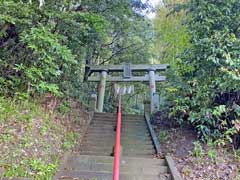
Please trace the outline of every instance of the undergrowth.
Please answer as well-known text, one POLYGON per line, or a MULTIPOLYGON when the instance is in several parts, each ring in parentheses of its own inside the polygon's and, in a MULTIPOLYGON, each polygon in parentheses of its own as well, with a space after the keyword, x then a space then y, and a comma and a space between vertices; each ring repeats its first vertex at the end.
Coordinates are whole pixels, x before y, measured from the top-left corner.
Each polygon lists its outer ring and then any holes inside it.
POLYGON ((56 114, 50 113, 43 109, 39 102, 37 102, 0 97, 0 168, 4 169, 3 177, 25 177, 32 178, 36 180, 50 180, 56 169, 57 169, 60 157, 65 151, 73 147, 76 140, 80 138, 80 134, 75 132, 70 131, 69 127, 64 124, 63 119, 59 119, 56 114))

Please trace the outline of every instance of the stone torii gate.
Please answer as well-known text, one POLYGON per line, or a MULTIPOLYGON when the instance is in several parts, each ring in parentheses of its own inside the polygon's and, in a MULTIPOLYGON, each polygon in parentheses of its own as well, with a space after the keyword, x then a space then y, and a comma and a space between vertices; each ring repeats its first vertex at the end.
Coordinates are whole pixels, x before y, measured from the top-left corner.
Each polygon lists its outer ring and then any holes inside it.
POLYGON ((102 112, 103 110, 104 97, 105 93, 106 82, 110 81, 113 82, 149 82, 150 94, 151 100, 150 98, 151 106, 151 112, 153 112, 154 106, 153 99, 154 95, 156 92, 156 82, 163 81, 167 80, 165 76, 161 76, 155 73, 155 72, 160 71, 164 71, 170 66, 167 64, 151 64, 140 64, 138 65, 126 63, 125 64, 119 65, 95 65, 87 66, 86 69, 87 80, 90 82, 99 82, 98 89, 97 111, 102 112), (149 73, 144 76, 132 76, 132 72, 147 72, 149 73), (111 72, 123 72, 123 76, 111 76, 107 74, 111 72), (97 73, 95 72, 99 73, 99 76, 91 76, 92 73, 97 73))

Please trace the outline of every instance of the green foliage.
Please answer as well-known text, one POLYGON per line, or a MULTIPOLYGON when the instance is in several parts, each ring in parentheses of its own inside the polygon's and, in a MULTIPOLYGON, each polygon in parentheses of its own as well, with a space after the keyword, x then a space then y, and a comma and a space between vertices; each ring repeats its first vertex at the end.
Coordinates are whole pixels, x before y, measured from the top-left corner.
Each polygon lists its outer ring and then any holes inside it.
MULTIPOLYGON (((174 89, 174 91, 167 91, 165 94, 171 107, 170 113, 171 117, 176 118, 181 123, 191 123, 196 129, 201 139, 205 141, 210 137, 214 139, 220 138, 234 127, 233 122, 239 119, 239 114, 236 113, 236 109, 240 104, 239 94, 240 88, 239 60, 240 54, 239 50, 240 42, 240 35, 239 22, 240 16, 239 12, 240 2, 236 0, 224 1, 209 1, 205 0, 199 1, 192 0, 181 6, 186 8, 183 10, 187 13, 187 17, 183 18, 190 37, 190 44, 181 55, 179 58, 175 59, 175 63, 170 63, 174 68, 175 72, 166 89, 174 89)), ((232 132, 227 137, 231 139, 232 132)), ((180 14, 182 11, 178 11, 180 14)))
POLYGON ((64 1, 46 1, 41 7, 38 1, 21 1, 7 0, 0 3, 0 94, 15 96, 25 95, 20 97, 24 99, 29 97, 48 92, 60 96, 68 96, 80 98, 84 104, 88 102, 88 98, 93 91, 96 91, 96 85, 83 82, 85 64, 118 64, 125 61, 134 63, 147 62, 150 56, 149 50, 153 36, 153 29, 149 20, 140 13, 150 7, 146 3, 142 3, 140 0, 92 1, 78 1, 74 0, 64 1))
POLYGON ((60 113, 65 114, 69 112, 70 112, 71 108, 69 102, 67 101, 63 101, 59 106, 59 107, 58 109, 60 113))
POLYGON ((176 68, 177 58, 189 45, 189 39, 190 39, 188 31, 187 33, 187 28, 184 24, 183 26, 183 22, 186 18, 186 15, 184 11, 179 12, 177 13, 171 14, 171 9, 167 7, 162 7, 158 9, 157 16, 154 20, 155 35, 155 39, 153 52, 154 52, 153 58, 156 63, 167 63, 171 64, 171 69, 176 68))
POLYGON ((207 143, 208 147, 208 151, 207 154, 209 158, 213 161, 215 161, 217 157, 217 149, 216 151, 217 145, 216 147, 217 143, 210 139, 210 141, 209 139, 207 143))
POLYGON ((4 174, 5 177, 32 177, 36 180, 50 180, 57 167, 57 164, 51 164, 53 163, 45 164, 42 160, 38 159, 24 159, 21 164, 12 166, 7 168, 4 174))
POLYGON ((5 171, 4 177, 27 177, 39 180, 43 180, 50 179, 56 170, 61 153, 65 150, 72 148, 76 142, 79 142, 80 134, 69 128, 69 123, 67 119, 63 117, 64 123, 55 119, 59 117, 53 112, 49 113, 36 101, 14 99, 10 98, 0 97, 0 122, 1 126, 0 141, 1 148, 0 151, 0 167, 4 167, 5 171))
MULTIPOLYGON (((23 2, 16 2, 9 0, 0 2, 0 9, 1 15, 0 22, 2 35, 0 43, 1 47, 0 66, 1 64, 1 92, 10 93, 19 92, 26 92, 33 94, 37 92, 41 93, 50 92, 60 96, 62 89, 59 89, 62 76, 66 75, 70 72, 71 68, 82 61, 76 60, 77 56, 73 51, 69 44, 70 43, 66 34, 68 29, 78 28, 74 25, 83 23, 83 27, 78 30, 85 32, 90 28, 96 29, 96 31, 100 33, 104 20, 99 16, 88 13, 82 13, 71 10, 66 11, 62 9, 62 5, 69 8, 72 2, 69 2, 65 4, 58 3, 54 6, 52 6, 53 1, 45 4, 44 8, 40 8, 37 3, 23 2), (68 28, 64 30, 64 26, 68 28)), ((83 41, 83 37, 75 37, 78 42, 83 41)))
POLYGON ((34 116, 39 116, 45 119, 49 118, 48 117, 47 115, 41 114, 40 110, 38 109, 40 108, 37 104, 33 102, 23 101, 19 102, 19 101, 15 99, 15 100, 10 98, 0 97, 0 122, 5 122, 11 119, 17 120, 19 122, 27 122, 31 123, 34 116), (24 112, 28 112, 29 113, 24 113, 24 112))
POLYGON ((192 154, 194 156, 197 158, 199 158, 203 157, 204 153, 204 151, 200 142, 196 141, 195 143, 194 141, 194 148, 192 154))
POLYGON ((70 132, 65 135, 65 140, 63 144, 63 148, 66 150, 68 150, 72 148, 73 148, 74 145, 76 141, 79 141, 80 135, 79 133, 74 132, 70 132))
POLYGON ((240 160, 240 150, 236 150, 234 153, 235 158, 238 160, 240 160))
POLYGON ((169 135, 167 130, 164 130, 160 131, 158 138, 160 142, 160 143, 164 143, 165 142, 169 139, 169 135))

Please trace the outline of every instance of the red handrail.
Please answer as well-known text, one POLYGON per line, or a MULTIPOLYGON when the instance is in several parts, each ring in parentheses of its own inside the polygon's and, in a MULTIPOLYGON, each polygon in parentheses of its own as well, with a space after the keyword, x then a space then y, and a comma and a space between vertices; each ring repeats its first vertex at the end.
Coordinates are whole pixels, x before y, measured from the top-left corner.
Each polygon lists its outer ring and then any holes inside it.
POLYGON ((121 143, 120 145, 121 141, 121 94, 119 94, 118 103, 118 111, 117 122, 116 135, 116 139, 114 151, 114 163, 113 176, 113 180, 119 180, 120 174, 120 159, 121 143))

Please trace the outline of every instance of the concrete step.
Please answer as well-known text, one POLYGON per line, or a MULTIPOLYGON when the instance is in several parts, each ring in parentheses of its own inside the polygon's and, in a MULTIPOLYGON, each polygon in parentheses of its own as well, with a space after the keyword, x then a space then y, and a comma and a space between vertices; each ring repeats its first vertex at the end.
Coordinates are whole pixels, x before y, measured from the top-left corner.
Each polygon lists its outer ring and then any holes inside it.
MULTIPOLYGON (((117 117, 117 113, 105 113, 95 112, 94 115, 94 117, 117 117)), ((144 116, 143 115, 129 114, 122 114, 122 117, 135 118, 143 118, 144 116)))
MULTIPOLYGON (((133 132, 124 132, 126 133, 122 133, 121 138, 121 144, 125 144, 123 143, 129 144, 133 144, 133 145, 138 143, 143 144, 148 141, 151 141, 151 138, 149 133, 145 132, 138 132, 137 134, 133 132)), ((88 141, 92 141, 94 142, 98 141, 102 143, 105 142, 111 142, 112 144, 113 140, 115 143, 115 131, 114 133, 108 132, 103 132, 99 133, 96 131, 92 130, 86 134, 83 139, 82 142, 88 141)))
MULTIPOLYGON (((91 163, 87 162, 77 163, 72 162, 68 164, 66 164, 63 168, 63 170, 82 171, 95 172, 112 173, 113 169, 113 163, 105 164, 107 163, 91 163)), ((121 173, 125 174, 129 174, 131 173, 135 174, 140 173, 147 175, 157 175, 162 173, 168 173, 168 171, 167 166, 152 166, 150 163, 149 166, 141 166, 134 164, 122 164, 120 168, 121 169, 121 173)))
MULTIPOLYGON (((122 127, 130 127, 128 126, 135 127, 146 127, 146 124, 144 123, 134 122, 128 123, 130 122, 122 122, 122 127)), ((116 126, 116 122, 112 122, 100 121, 95 121, 90 124, 92 125, 100 125, 98 124, 103 125, 112 125, 116 126)))
MULTIPOLYGON (((101 133, 107 132, 115 134, 116 133, 115 128, 115 126, 108 126, 104 125, 104 126, 99 125, 97 126, 94 125, 88 128, 87 132, 95 131, 101 133)), ((144 134, 149 133, 148 129, 143 127, 128 127, 126 128, 122 127, 121 132, 121 134, 128 133, 139 133, 141 134, 146 133, 144 134)))
POLYGON ((104 116, 111 116, 116 115, 116 113, 112 113, 100 112, 94 112, 94 117, 95 115, 104 116))
MULTIPOLYGON (((124 157, 145 157, 143 158, 153 157, 153 156, 155 153, 155 151, 147 151, 135 152, 137 151, 132 152, 124 151, 123 149, 123 153, 122 153, 124 157)), ((79 153, 82 155, 89 155, 104 156, 111 156, 113 155, 112 151, 106 152, 108 151, 102 151, 86 150, 87 151, 81 150, 79 153)))
MULTIPOLYGON (((142 130, 140 131, 128 129, 124 129, 126 130, 122 130, 121 133, 122 137, 127 135, 132 136, 130 135, 137 136, 148 136, 151 134, 146 130, 142 130)), ((87 134, 101 134, 114 135, 117 133, 113 130, 109 129, 102 129, 91 127, 93 128, 89 128, 87 132, 87 134)))
MULTIPOLYGON (((61 171, 57 173, 59 174, 59 178, 55 179, 56 180, 60 180, 62 179, 67 180, 104 180, 112 180, 112 173, 91 172, 86 171, 61 171)), ((122 174, 124 173, 120 174, 120 180, 171 180, 171 176, 168 174, 150 175, 138 174, 134 175, 128 174, 122 174)))
POLYGON ((102 146, 103 147, 95 146, 83 146, 81 149, 81 151, 87 151, 102 152, 109 152, 110 155, 113 150, 113 145, 111 146, 106 147, 102 146))
MULTIPOLYGON (((98 129, 102 131, 111 130, 109 131, 114 131, 115 129, 115 125, 99 125, 101 124, 95 125, 94 124, 92 125, 88 128, 88 130, 95 129, 97 130, 98 129)), ((134 131, 135 132, 141 131, 148 132, 148 131, 147 127, 142 127, 134 126, 128 127, 130 126, 122 126, 122 132, 134 131)))
MULTIPOLYGON (((116 123, 117 122, 117 118, 108 118, 110 119, 106 118, 102 118, 98 117, 97 118, 93 118, 92 122, 96 121, 96 122, 100 121, 99 122, 105 121, 103 122, 115 122, 116 123)), ((120 122, 125 123, 143 123, 146 121, 143 119, 128 119, 122 118, 122 121, 120 122)))
MULTIPOLYGON (((93 145, 98 147, 111 146, 111 148, 114 144, 115 146, 115 139, 109 139, 108 142, 104 142, 106 141, 102 139, 91 140, 93 139, 89 138, 81 142, 81 148, 83 148, 83 146, 93 145)), ((141 150, 140 148, 147 146, 152 146, 152 147, 154 146, 150 143, 143 141, 144 142, 137 140, 133 139, 130 139, 126 140, 121 140, 121 145, 126 148, 128 147, 132 147, 135 148, 136 146, 136 149, 141 150)))
MULTIPOLYGON (((145 130, 138 131, 132 130, 128 129, 130 130, 122 130, 121 132, 121 136, 122 138, 127 137, 129 137, 133 138, 133 137, 141 139, 141 137, 143 137, 151 139, 150 134, 150 133, 145 130)), ((116 132, 112 130, 102 130, 102 131, 99 129, 92 128, 88 130, 86 134, 85 134, 83 138, 84 138, 88 136, 92 136, 96 135, 95 136, 105 137, 114 136, 115 138, 116 132)))
MULTIPOLYGON (((133 135, 134 137, 134 135, 139 136, 148 136, 151 134, 145 129, 138 130, 130 129, 122 129, 121 134, 121 136, 133 135)), ((114 135, 115 137, 116 131, 113 130, 115 129, 104 129, 106 128, 101 129, 97 127, 92 127, 88 129, 87 134, 96 134, 98 133, 100 135, 105 134, 110 135, 114 135)))
MULTIPOLYGON (((81 142, 80 144, 83 146, 85 146, 87 144, 96 144, 96 146, 103 146, 115 144, 115 138, 108 139, 104 138, 105 139, 101 138, 88 137, 82 141, 81 142), (106 141, 107 139, 107 143, 106 141), (104 145, 101 145, 102 144, 104 145)), ((141 148, 141 145, 152 145, 152 144, 145 141, 146 140, 132 139, 121 139, 121 145, 126 146, 131 146, 135 147, 140 146, 141 148)))
MULTIPOLYGON (((86 145, 81 148, 82 151, 94 151, 99 152, 97 151, 102 152, 112 152, 113 150, 114 145, 106 147, 107 146, 92 146, 86 145)), ((135 153, 140 152, 142 152, 142 153, 146 152, 150 152, 150 150, 153 154, 155 152, 153 148, 152 147, 144 146, 146 147, 140 146, 138 147, 139 148, 129 146, 128 147, 126 146, 122 146, 123 150, 123 152, 133 152, 131 153, 137 152, 135 153), (141 150, 139 152, 138 148, 141 150)))
MULTIPOLYGON (((124 148, 140 149, 153 149, 153 145, 149 143, 148 144, 142 143, 139 147, 139 144, 124 144, 124 148)), ((97 143, 99 144, 90 143, 86 143, 84 144, 80 144, 81 148, 84 148, 84 146, 89 147, 96 148, 96 147, 109 149, 106 145, 106 144, 97 143)), ((114 143, 112 146, 113 148, 114 143)))
MULTIPOLYGON (((90 137, 92 136, 84 138, 82 142, 80 143, 84 144, 86 142, 95 142, 95 143, 99 142, 103 143, 107 141, 106 145, 107 144, 115 144, 115 137, 102 138, 100 137, 96 138, 98 137, 90 137)), ((124 147, 125 144, 130 144, 134 145, 141 144, 145 144, 145 141, 148 139, 144 139, 128 138, 121 138, 121 143, 124 147)))
POLYGON ((81 155, 87 155, 102 156, 112 156, 112 150, 106 151, 88 151, 80 150, 79 153, 81 155))
MULTIPOLYGON (((132 117, 122 116, 122 122, 130 122, 128 123, 133 122, 145 122, 145 118, 143 116, 137 117, 132 117)), ((117 116, 108 117, 104 116, 94 116, 93 119, 93 121, 103 121, 112 122, 116 122, 117 120, 117 116)))
MULTIPOLYGON (((137 150, 141 151, 141 149, 139 148, 150 149, 147 147, 151 147, 151 145, 153 150, 153 145, 147 142, 139 142, 133 143, 133 141, 129 141, 129 140, 127 141, 123 141, 122 140, 121 145, 126 148, 130 148, 130 147, 134 149, 135 148, 137 150)), ((115 141, 113 140, 108 140, 110 141, 106 143, 100 140, 98 141, 91 141, 91 139, 87 139, 87 140, 81 142, 81 148, 83 148, 85 146, 89 146, 104 147, 108 146, 113 147, 115 145, 115 141)))
MULTIPOLYGON (((144 122, 145 120, 145 118, 143 117, 136 117, 138 118, 134 117, 130 117, 122 116, 122 121, 133 122, 144 122)), ((98 116, 94 116, 94 118, 92 119, 97 120, 102 120, 111 121, 109 122, 114 121, 112 122, 117 121, 117 116, 111 117, 98 116)))
MULTIPOLYGON (((101 147, 104 146, 102 147, 106 146, 104 147, 108 146, 112 146, 112 148, 114 143, 115 145, 115 141, 107 142, 103 141, 95 142, 84 140, 86 141, 82 141, 80 145, 81 147, 86 146, 97 146, 101 147)), ((139 144, 133 143, 124 143, 124 147, 139 147, 139 144)), ((145 142, 141 143, 141 146, 152 146, 153 148, 152 142, 145 142)), ((123 147, 123 142, 122 145, 123 147)))
MULTIPOLYGON (((87 134, 87 136, 84 136, 84 140, 82 141, 86 140, 91 141, 89 140, 96 141, 108 141, 115 140, 115 134, 111 135, 112 134, 104 134, 98 135, 95 133, 90 133, 92 134, 87 134)), ((135 141, 135 139, 138 143, 139 140, 142 145, 143 141, 151 141, 151 139, 149 135, 143 136, 137 136, 133 134, 126 134, 121 136, 121 143, 127 142, 128 140, 131 141, 135 141)), ((136 143, 132 143, 132 145, 136 144, 136 143)))
MULTIPOLYGON (((127 126, 125 127, 132 126, 146 126, 146 123, 142 122, 124 122, 123 120, 122 125, 123 126, 127 126)), ((100 125, 98 124, 103 125, 109 125, 116 126, 116 122, 114 122, 108 121, 110 122, 104 121, 92 121, 90 125, 100 125)))
MULTIPOLYGON (((109 147, 103 146, 96 146, 89 144, 85 144, 85 145, 81 147, 82 152, 83 151, 85 151, 100 152, 98 153, 102 152, 108 154, 108 155, 112 153, 113 152, 114 144, 107 146, 109 147)), ((149 151, 152 155, 153 154, 155 153, 155 149, 152 148, 148 146, 139 145, 138 147, 140 148, 138 148, 129 146, 122 146, 123 153, 124 152, 129 152, 133 154, 134 153, 138 154, 138 153, 142 154, 148 152, 147 154, 149 154, 149 151)))
MULTIPOLYGON (((121 135, 121 139, 131 139, 146 140, 150 140, 150 136, 151 135, 147 134, 145 136, 140 134, 138 135, 137 135, 133 133, 125 133, 121 135)), ((106 133, 104 132, 100 134, 94 133, 89 133, 85 134, 84 138, 97 138, 95 139, 103 138, 105 139, 106 137, 106 140, 110 138, 111 139, 112 139, 114 135, 115 138, 115 133, 106 133)))
MULTIPOLYGON (((79 153, 78 152, 74 152, 70 155, 69 155, 66 161, 66 163, 75 161, 79 163, 85 162, 98 163, 113 163, 114 157, 108 156, 100 156, 102 157, 97 156, 79 155, 79 153)), ((127 157, 129 158, 123 157, 121 159, 121 164, 131 164, 136 165, 136 161, 138 162, 137 165, 142 166, 149 166, 149 164, 153 165, 154 166, 160 166, 166 165, 166 161, 165 159, 149 158, 135 158, 127 157)))
MULTIPOLYGON (((114 158, 107 156, 92 156, 73 154, 68 157, 64 163, 58 171, 54 179, 65 179, 63 180, 70 179, 87 179, 108 180, 106 179, 112 180, 112 176, 113 164, 114 158)), ((121 168, 120 180, 170 180, 170 176, 166 164, 165 159, 138 158, 134 158, 122 157, 120 164, 121 165, 120 170, 121 168)))
MULTIPOLYGON (((102 123, 109 123, 116 124, 117 123, 117 119, 108 120, 106 119, 95 119, 91 122, 94 123, 100 122, 99 123, 101 122, 102 123)), ((126 120, 122 119, 122 124, 145 124, 147 123, 143 120, 139 121, 139 120, 134 121, 136 120, 132 121, 134 120, 126 120)))

